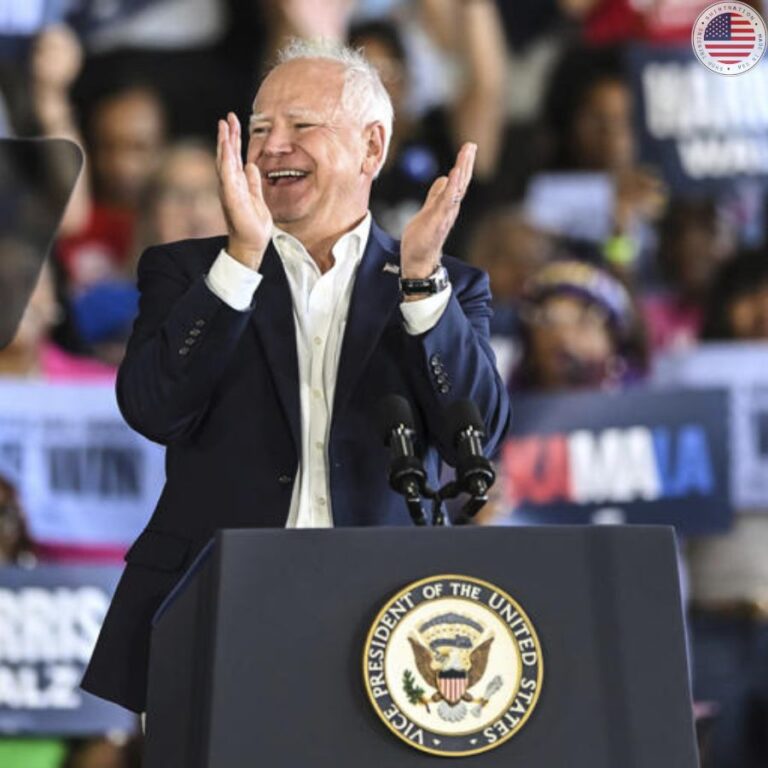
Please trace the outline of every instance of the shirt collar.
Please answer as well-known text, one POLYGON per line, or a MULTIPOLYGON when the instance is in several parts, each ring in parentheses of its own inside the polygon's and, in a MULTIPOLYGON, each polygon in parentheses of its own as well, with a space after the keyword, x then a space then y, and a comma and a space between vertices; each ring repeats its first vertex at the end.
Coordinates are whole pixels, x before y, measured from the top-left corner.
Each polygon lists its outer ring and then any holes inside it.
MULTIPOLYGON (((357 226, 343 235, 334 245, 332 250, 336 263, 343 262, 350 259, 356 264, 361 260, 369 238, 372 221, 371 214, 369 210, 357 226)), ((273 224, 272 242, 278 253, 284 259, 312 259, 304 245, 296 238, 273 224)))

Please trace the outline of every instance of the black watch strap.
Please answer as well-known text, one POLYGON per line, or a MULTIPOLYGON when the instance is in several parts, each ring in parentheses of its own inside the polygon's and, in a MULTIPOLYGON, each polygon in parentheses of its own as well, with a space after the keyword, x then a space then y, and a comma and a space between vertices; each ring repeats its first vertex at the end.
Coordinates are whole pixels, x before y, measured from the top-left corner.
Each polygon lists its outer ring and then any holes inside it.
POLYGON ((435 294, 440 292, 448 286, 449 282, 448 274, 444 267, 440 266, 430 277, 423 279, 414 279, 400 278, 400 291, 404 296, 416 295, 435 294))

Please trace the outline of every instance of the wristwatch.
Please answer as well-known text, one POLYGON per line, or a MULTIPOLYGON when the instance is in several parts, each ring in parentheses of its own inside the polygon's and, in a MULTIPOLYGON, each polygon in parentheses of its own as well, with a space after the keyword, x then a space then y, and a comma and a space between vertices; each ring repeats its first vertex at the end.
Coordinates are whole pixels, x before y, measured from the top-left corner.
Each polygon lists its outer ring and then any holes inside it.
POLYGON ((407 296, 429 294, 437 294, 449 286, 449 277, 447 271, 443 266, 439 266, 435 272, 430 277, 423 279, 409 279, 401 277, 399 281, 401 294, 407 296))

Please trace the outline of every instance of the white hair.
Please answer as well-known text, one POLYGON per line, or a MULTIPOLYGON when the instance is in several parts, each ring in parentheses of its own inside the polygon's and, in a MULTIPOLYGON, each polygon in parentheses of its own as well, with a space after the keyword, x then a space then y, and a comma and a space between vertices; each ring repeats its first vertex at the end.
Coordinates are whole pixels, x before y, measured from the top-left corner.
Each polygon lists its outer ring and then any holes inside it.
POLYGON ((356 50, 337 42, 324 39, 308 40, 293 38, 278 52, 276 67, 289 62, 302 59, 320 59, 336 62, 344 66, 344 84, 341 97, 343 108, 358 116, 363 123, 380 122, 384 129, 384 144, 382 158, 379 169, 384 165, 391 140, 394 112, 391 100, 377 70, 365 57, 361 49, 356 50))

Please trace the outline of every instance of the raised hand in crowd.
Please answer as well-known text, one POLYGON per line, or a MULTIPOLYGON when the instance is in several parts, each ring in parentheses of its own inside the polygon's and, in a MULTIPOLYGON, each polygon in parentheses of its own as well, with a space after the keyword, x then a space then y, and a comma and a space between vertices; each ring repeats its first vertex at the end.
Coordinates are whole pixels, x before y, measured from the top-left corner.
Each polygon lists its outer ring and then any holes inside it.
MULTIPOLYGON (((44 28, 34 40, 30 62, 30 92, 33 109, 44 137, 67 138, 82 146, 83 142, 70 98, 70 89, 81 70, 83 62, 83 50, 75 33, 66 25, 58 24, 44 28)), ((90 190, 86 173, 82 172, 73 192, 58 233, 65 235, 78 231, 84 226, 90 211, 90 190)))
POLYGON ((277 4, 293 34, 306 39, 321 38, 341 42, 345 39, 351 15, 354 10, 356 4, 355 0, 325 0, 321 2, 314 0, 278 0, 277 4))

